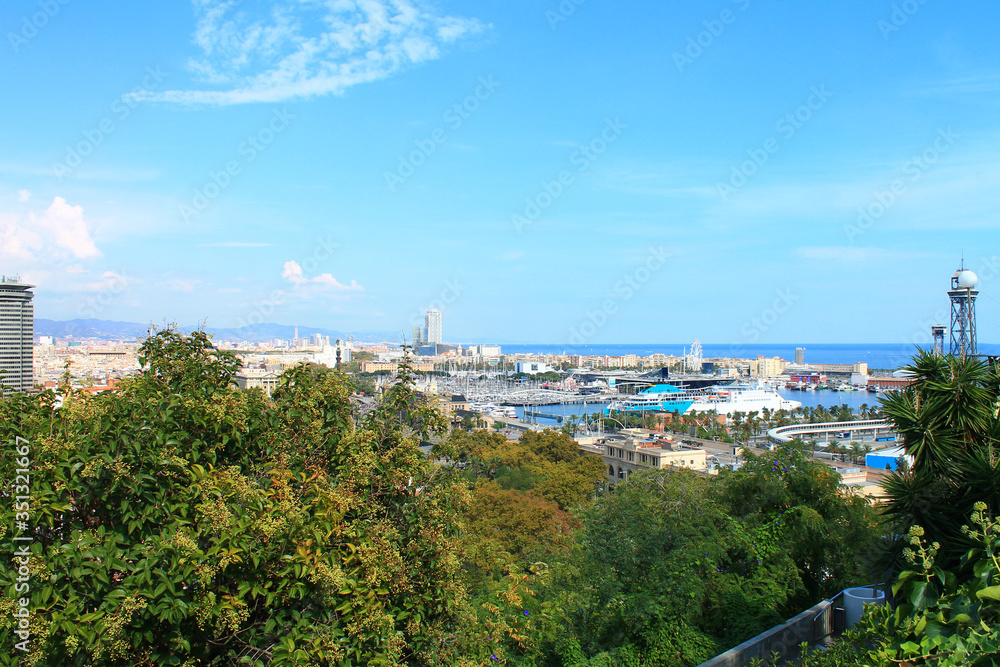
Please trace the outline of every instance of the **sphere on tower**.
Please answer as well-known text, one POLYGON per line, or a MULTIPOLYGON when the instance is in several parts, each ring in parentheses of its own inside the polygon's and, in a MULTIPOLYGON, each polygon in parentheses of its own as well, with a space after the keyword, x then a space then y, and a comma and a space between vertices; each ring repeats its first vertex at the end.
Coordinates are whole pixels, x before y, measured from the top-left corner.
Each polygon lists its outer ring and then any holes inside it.
POLYGON ((958 286, 963 289, 969 289, 975 287, 978 281, 978 277, 972 270, 963 270, 958 275, 958 286))

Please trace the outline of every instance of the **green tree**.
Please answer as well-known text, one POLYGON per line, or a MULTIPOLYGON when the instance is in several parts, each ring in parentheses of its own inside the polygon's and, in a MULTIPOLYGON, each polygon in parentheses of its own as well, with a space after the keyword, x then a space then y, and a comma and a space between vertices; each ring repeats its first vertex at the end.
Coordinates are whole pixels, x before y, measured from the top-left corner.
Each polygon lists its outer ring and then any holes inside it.
POLYGON ((743 467, 736 471, 725 472, 720 476, 722 501, 732 516, 742 522, 755 535, 757 544, 786 553, 794 564, 793 570, 800 585, 791 593, 785 613, 792 614, 848 586, 868 582, 868 561, 863 558, 866 549, 874 547, 881 532, 878 513, 864 498, 847 496, 842 493, 840 476, 829 466, 809 458, 809 446, 797 440, 760 454, 747 453, 743 467))
POLYGON ((1000 437, 1000 419, 997 414, 998 378, 996 371, 983 362, 970 357, 940 356, 925 351, 919 353, 907 368, 914 381, 904 389, 886 396, 882 401, 882 410, 893 423, 905 451, 913 460, 911 470, 891 473, 884 483, 890 503, 886 513, 896 521, 897 532, 904 532, 911 525, 923 526, 929 542, 938 542, 943 546, 937 562, 946 569, 954 567, 971 546, 961 530, 977 501, 985 502, 991 514, 1000 512, 1000 458, 997 454, 997 444, 1000 437))
POLYGON ((494 576, 500 574, 511 563, 530 563, 550 558, 554 552, 567 550, 572 543, 573 534, 578 525, 576 520, 553 503, 530 491, 526 492, 513 489, 503 489, 497 482, 483 480, 473 488, 465 514, 464 554, 470 566, 494 576))
POLYGON ((566 462, 573 461, 579 458, 581 454, 578 445, 572 438, 561 432, 546 429, 542 431, 527 431, 521 436, 520 445, 526 448, 543 460, 555 462, 566 462))
POLYGON ((565 665, 570 655, 577 654, 576 664, 694 665, 780 621, 777 611, 794 579, 789 577, 788 560, 763 555, 740 524, 728 516, 712 491, 712 482, 687 471, 643 471, 618 485, 615 493, 605 496, 583 513, 584 530, 581 571, 571 612, 562 623, 567 638, 561 649, 565 665), (593 657, 585 663, 579 656, 593 657))
MULTIPOLYGON (((28 659, 39 665, 348 664, 439 664, 455 629, 464 594, 458 570, 458 518, 463 494, 441 480, 416 446, 417 436, 438 424, 436 417, 421 406, 404 374, 362 426, 353 424, 346 381, 334 371, 300 366, 285 373, 272 401, 259 391, 240 391, 230 384, 239 362, 232 355, 215 349, 203 332, 184 337, 171 330, 155 333, 140 348, 141 376, 121 382, 118 393, 93 396, 68 392, 58 410, 52 392, 0 401, 0 440, 6 443, 22 438, 29 442, 33 539, 30 545, 32 645, 28 659)), ((14 655, 11 608, 17 572, 7 559, 0 570, 5 595, 0 618, 0 651, 14 655)), ((11 503, 0 508, 0 532, 14 525, 11 503)), ((0 477, 14 481, 14 459, 0 457, 0 477)))

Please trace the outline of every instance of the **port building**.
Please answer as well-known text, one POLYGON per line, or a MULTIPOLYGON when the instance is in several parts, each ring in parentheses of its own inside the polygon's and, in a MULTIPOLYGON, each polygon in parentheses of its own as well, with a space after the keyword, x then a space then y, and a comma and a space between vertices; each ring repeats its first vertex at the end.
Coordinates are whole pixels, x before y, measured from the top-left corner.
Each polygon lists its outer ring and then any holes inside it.
POLYGON ((608 480, 612 483, 627 480, 631 474, 644 469, 685 468, 698 471, 707 471, 707 452, 702 449, 689 449, 664 436, 649 438, 643 432, 629 429, 624 438, 608 439, 603 445, 602 456, 606 467, 608 480))

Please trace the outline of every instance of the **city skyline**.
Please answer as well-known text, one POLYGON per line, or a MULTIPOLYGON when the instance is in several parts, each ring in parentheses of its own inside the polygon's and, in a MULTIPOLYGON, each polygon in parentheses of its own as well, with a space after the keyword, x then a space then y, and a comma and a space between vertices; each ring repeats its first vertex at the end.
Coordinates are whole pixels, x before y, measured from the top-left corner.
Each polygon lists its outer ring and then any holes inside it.
POLYGON ((852 2, 828 8, 739 0, 694 7, 511 2, 494 8, 459 2, 342 3, 229 4, 211 1, 149 8, 16 1, 0 9, 5 35, 0 65, 11 101, 2 111, 5 154, 0 161, 0 273, 20 273, 34 288, 35 316, 58 320, 166 321, 230 328, 271 322, 345 331, 406 331, 424 325, 427 311, 439 310, 451 341, 513 341, 572 345, 694 340, 748 344, 786 342, 906 343, 949 321, 948 280, 962 261, 979 275, 978 338, 1000 343, 998 224, 1000 60, 992 33, 1000 7, 963 11, 934 3, 852 2))

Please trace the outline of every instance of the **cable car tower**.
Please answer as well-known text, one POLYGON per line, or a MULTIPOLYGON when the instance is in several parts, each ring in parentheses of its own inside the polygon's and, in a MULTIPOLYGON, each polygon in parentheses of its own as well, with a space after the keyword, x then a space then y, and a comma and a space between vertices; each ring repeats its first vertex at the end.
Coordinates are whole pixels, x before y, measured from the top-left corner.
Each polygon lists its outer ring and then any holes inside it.
POLYGON ((976 325, 975 314, 975 300, 979 292, 974 288, 978 282, 978 277, 973 271, 964 269, 964 259, 958 271, 951 277, 951 288, 948 292, 951 303, 950 354, 963 357, 977 355, 976 325))

